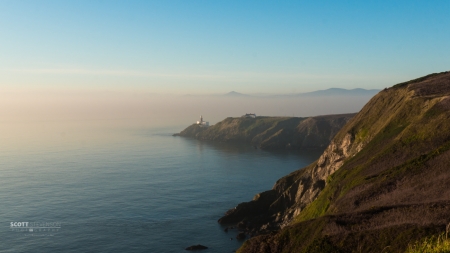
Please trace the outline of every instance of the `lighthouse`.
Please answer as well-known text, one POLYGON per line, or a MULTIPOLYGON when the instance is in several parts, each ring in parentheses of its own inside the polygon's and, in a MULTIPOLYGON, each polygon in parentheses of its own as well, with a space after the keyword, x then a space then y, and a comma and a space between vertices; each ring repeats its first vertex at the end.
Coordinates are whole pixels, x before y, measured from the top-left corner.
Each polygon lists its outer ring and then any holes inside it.
POLYGON ((197 121, 197 125, 201 126, 202 127, 209 127, 209 122, 203 121, 203 118, 201 114, 200 119, 200 121, 197 121))

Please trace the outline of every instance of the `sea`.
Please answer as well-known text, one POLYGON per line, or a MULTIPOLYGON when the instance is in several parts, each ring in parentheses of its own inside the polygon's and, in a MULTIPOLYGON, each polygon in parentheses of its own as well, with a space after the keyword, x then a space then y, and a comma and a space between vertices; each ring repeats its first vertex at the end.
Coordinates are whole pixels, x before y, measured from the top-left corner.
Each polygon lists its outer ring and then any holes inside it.
POLYGON ((204 142, 193 139, 171 136, 186 126, 129 126, 92 122, 88 124, 73 122, 37 122, 32 123, 1 124, 0 147, 0 252, 186 252, 185 247, 200 244, 208 247, 204 252, 232 252, 241 246, 242 241, 236 240, 237 231, 231 228, 227 233, 217 220, 229 209, 244 201, 250 201, 255 194, 272 188, 276 180, 311 163, 320 156, 321 151, 284 151, 272 152, 256 149, 252 145, 204 142))

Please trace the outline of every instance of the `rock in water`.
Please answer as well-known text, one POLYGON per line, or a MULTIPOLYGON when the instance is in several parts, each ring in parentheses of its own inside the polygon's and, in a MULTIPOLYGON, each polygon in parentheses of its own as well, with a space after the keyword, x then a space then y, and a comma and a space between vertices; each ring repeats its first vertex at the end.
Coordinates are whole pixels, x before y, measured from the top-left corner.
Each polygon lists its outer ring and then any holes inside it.
POLYGON ((240 232, 236 237, 237 240, 245 240, 246 238, 246 236, 244 232, 240 232))
POLYGON ((203 245, 197 244, 199 245, 193 245, 186 248, 185 250, 191 250, 189 251, 196 250, 200 250, 207 249, 209 248, 203 245))

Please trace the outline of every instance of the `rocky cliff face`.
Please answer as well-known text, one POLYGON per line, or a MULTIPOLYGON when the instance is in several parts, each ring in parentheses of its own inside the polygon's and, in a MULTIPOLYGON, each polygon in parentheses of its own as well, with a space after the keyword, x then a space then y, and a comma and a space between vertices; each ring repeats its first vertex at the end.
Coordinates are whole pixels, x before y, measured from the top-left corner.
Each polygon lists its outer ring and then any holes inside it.
POLYGON ((268 117, 246 118, 228 118, 208 128, 204 128, 194 124, 190 126, 178 134, 180 136, 195 138, 201 140, 227 142, 238 142, 247 143, 265 149, 300 149, 319 148, 324 149, 336 134, 355 114, 343 114, 339 115, 329 115, 305 118, 293 117, 268 117))
POLYGON ((450 93, 450 72, 445 72, 428 76, 400 84, 380 92, 354 117, 337 134, 319 159, 311 165, 278 180, 272 190, 256 195, 252 201, 243 203, 228 211, 218 222, 222 223, 239 223, 241 229, 256 237, 245 242, 240 252, 402 252, 410 242, 442 231, 450 220, 450 169, 450 93))
POLYGON ((352 134, 348 133, 342 138, 335 138, 320 157, 317 162, 301 170, 295 172, 277 181, 272 190, 257 194, 251 202, 242 203, 227 212, 218 222, 223 224, 243 222, 241 227, 249 233, 254 235, 279 229, 287 225, 309 204, 316 199, 325 186, 325 182, 328 177, 342 166, 344 160, 360 151, 364 145, 362 142, 355 145, 355 138, 352 134))

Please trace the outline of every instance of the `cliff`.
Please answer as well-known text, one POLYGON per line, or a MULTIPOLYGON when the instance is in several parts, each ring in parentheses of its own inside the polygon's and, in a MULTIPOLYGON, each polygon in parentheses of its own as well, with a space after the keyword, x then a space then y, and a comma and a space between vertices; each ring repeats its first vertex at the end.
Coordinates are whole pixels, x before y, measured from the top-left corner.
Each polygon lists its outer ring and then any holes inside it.
POLYGON ((318 160, 305 168, 294 172, 278 180, 272 189, 256 195, 252 201, 243 203, 228 211, 218 222, 225 224, 230 223, 239 223, 239 227, 253 237, 245 242, 239 252, 403 252, 411 242, 443 231, 450 220, 450 130, 450 72, 443 72, 396 85, 380 92, 367 103, 360 112, 347 123, 336 135, 318 160))
POLYGON ((226 142, 241 142, 250 144, 265 149, 294 149, 325 148, 336 134, 355 114, 343 114, 339 115, 329 115, 305 118, 295 117, 267 117, 245 118, 228 118, 214 125, 207 128, 194 124, 185 129, 176 135, 195 138, 200 140, 226 142))

